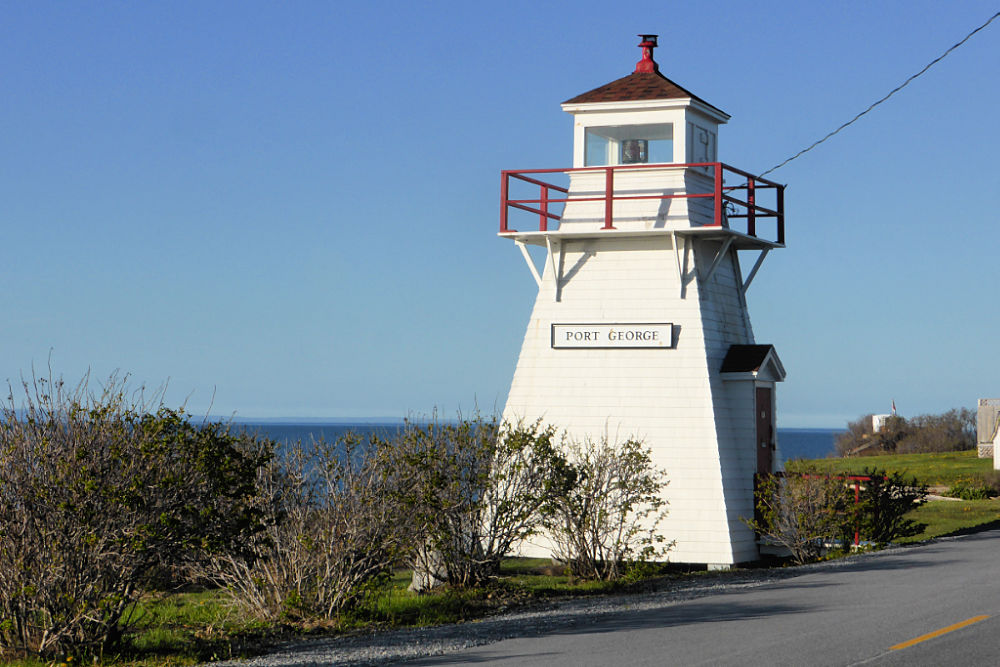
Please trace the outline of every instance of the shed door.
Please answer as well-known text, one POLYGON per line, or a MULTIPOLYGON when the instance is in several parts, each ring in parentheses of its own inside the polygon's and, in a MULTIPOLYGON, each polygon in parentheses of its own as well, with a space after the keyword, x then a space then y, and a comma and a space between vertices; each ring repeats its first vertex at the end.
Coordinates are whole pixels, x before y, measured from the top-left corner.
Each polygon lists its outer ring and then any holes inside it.
POLYGON ((773 453, 775 449, 775 436, 772 394, 774 390, 770 387, 756 387, 756 428, 757 474, 770 474, 773 470, 773 453))

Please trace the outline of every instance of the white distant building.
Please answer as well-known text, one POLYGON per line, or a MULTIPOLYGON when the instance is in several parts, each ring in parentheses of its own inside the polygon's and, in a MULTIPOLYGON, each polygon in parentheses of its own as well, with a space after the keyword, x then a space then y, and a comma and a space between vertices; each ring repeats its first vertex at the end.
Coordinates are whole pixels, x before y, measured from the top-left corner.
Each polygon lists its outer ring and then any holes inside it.
POLYGON ((885 426, 887 420, 894 415, 890 414, 874 414, 871 416, 872 422, 872 432, 877 433, 881 432, 885 426))
MULTIPOLYGON (((744 296, 769 250, 784 247, 783 186, 717 162, 717 132, 730 116, 662 75, 652 57, 656 35, 642 35, 643 57, 632 74, 573 98, 561 105, 574 119, 573 169, 503 172, 501 237, 515 241, 539 286, 503 415, 505 420, 543 420, 579 439, 639 437, 652 449, 655 463, 668 471, 669 516, 662 533, 677 542, 669 560, 723 566, 759 558, 755 535, 741 520, 753 516, 755 474, 774 472, 778 460, 775 420, 775 384, 786 376, 774 347, 755 342, 744 296), (534 245, 545 250, 544 264, 538 268, 525 247, 534 245), (745 273, 739 257, 749 255, 751 269, 745 273)), ((544 540, 525 546, 525 555, 548 555, 544 540)))

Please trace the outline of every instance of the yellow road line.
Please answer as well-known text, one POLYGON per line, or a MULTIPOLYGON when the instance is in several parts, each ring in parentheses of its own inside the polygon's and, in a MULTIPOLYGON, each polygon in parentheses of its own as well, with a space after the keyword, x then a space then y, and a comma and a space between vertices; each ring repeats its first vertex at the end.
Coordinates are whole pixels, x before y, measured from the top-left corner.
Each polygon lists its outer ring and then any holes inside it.
POLYGON ((955 624, 954 624, 890 647, 890 650, 904 649, 927 640, 932 639, 989 618, 989 615, 980 615, 955 624))

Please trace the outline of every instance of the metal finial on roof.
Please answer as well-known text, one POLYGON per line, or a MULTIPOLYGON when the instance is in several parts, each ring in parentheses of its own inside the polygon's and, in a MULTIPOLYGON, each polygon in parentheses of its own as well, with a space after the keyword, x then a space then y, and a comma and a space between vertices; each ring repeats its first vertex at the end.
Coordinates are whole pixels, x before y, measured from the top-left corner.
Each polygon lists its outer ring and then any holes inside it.
POLYGON ((635 73, 651 73, 658 72, 658 65, 653 59, 653 50, 657 45, 657 35, 653 34, 640 34, 639 36, 643 41, 638 45, 642 50, 642 59, 636 64, 635 73))

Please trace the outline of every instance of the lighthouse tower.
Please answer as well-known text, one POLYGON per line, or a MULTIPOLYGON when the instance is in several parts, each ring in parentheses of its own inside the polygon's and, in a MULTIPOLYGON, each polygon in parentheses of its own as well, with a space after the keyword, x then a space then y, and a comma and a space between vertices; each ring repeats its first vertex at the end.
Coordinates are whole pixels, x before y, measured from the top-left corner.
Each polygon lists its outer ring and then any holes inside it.
MULTIPOLYGON (((574 117, 574 157, 572 169, 503 171, 500 236, 515 241, 539 287, 503 415, 506 421, 543 421, 579 440, 639 438, 652 452, 654 464, 666 470, 669 481, 664 493, 670 511, 661 532, 676 544, 669 556, 671 561, 725 566, 758 558, 755 535, 741 520, 752 515, 755 474, 773 472, 778 459, 775 429, 775 385, 786 375, 773 346, 755 343, 744 295, 769 251, 784 246, 783 186, 718 162, 718 129, 730 116, 662 75, 652 55, 657 35, 641 35, 642 57, 631 74, 566 101, 561 107, 574 117), (540 267, 526 246, 544 247, 545 260, 540 267), (752 268, 744 273, 741 258, 752 268)), ((544 538, 523 547, 526 555, 548 555, 544 538)))

